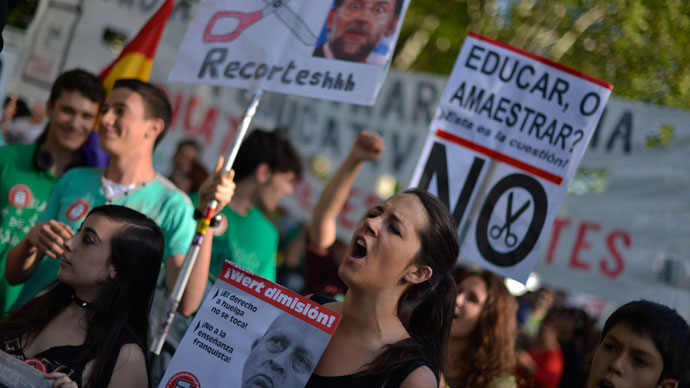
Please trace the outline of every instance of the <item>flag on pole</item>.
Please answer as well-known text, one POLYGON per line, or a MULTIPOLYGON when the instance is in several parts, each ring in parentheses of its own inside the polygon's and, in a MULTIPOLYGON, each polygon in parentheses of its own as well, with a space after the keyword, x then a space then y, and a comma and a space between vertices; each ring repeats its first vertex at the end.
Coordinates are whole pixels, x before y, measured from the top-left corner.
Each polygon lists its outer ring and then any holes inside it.
MULTIPOLYGON (((118 57, 108 66, 101 71, 99 76, 103 82, 106 94, 110 92, 116 80, 123 78, 134 78, 144 81, 148 81, 157 47, 168 19, 173 9, 173 0, 165 0, 161 7, 149 20, 138 33, 123 49, 118 57)), ((90 166, 104 167, 108 161, 108 155, 99 148, 97 135, 94 131, 84 145, 83 150, 90 166)))

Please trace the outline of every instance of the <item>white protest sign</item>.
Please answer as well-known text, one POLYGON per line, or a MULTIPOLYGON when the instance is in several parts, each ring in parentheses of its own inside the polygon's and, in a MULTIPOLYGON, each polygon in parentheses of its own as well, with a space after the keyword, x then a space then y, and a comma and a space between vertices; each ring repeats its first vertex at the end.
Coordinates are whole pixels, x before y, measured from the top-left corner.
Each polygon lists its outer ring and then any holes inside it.
POLYGON ((249 272, 236 264, 226 262, 218 279, 200 308, 176 351, 158 388, 244 387, 249 386, 266 386, 300 388, 304 387, 340 320, 340 315, 302 296, 249 272))
POLYGON ((471 32, 466 39, 447 84, 411 184, 431 191, 449 206, 459 226, 462 239, 461 256, 499 273, 524 282, 535 265, 541 243, 559 208, 571 180, 601 115, 612 88, 609 84, 549 60, 471 32))
POLYGON ((387 72, 400 28, 409 0, 358 1, 350 0, 327 1, 319 0, 237 0, 230 3, 220 0, 207 0, 202 2, 179 50, 169 81, 219 85, 250 89, 261 89, 282 93, 369 105, 373 103, 387 72))

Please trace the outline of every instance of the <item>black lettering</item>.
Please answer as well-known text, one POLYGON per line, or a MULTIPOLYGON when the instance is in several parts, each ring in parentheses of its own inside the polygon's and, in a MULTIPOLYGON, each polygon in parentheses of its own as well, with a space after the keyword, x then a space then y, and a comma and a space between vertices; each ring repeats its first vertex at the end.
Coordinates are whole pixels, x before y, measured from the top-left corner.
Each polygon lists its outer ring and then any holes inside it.
POLYGON ((590 116, 597 111, 601 101, 599 95, 593 92, 588 92, 583 98, 580 105, 580 113, 585 116, 590 116), (585 105, 593 105, 591 108, 586 108, 585 105), (589 101, 593 99, 593 102, 589 102, 589 101))
POLYGON ((503 63, 499 72, 499 79, 502 81, 507 83, 511 80, 515 73, 518 65, 519 65, 519 61, 515 60, 513 67, 508 76, 505 76, 504 72, 506 68, 506 66, 509 61, 509 57, 507 55, 504 59, 503 63))
POLYGON ((390 112, 394 110, 397 115, 399 120, 403 121, 404 117, 404 106, 405 108, 404 99, 403 86, 402 81, 396 80, 392 87, 391 86, 391 91, 388 95, 382 110, 382 117, 387 118, 390 112))
POLYGON ((236 71, 240 68, 240 62, 236 61, 235 61, 228 63, 224 71, 223 75, 227 78, 233 79, 237 76, 233 73, 236 71))
POLYGON ((203 78, 208 70, 210 74, 211 78, 218 78, 218 73, 217 66, 219 66, 225 59, 227 55, 227 48, 213 48, 207 52, 198 74, 198 78, 203 78))
POLYGON ((558 97, 558 102, 559 106, 563 104, 563 94, 567 92, 569 88, 569 83, 561 78, 557 78, 549 96, 548 100, 551 101, 555 93, 558 97))
POLYGON ((255 79, 259 79, 264 77, 266 74, 268 70, 268 66, 264 63, 262 63, 258 65, 254 75, 255 79))
POLYGON ((399 172, 402 168, 403 164, 406 160, 412 160, 408 157, 413 153, 417 138, 414 135, 407 137, 407 142, 404 148, 400 143, 402 142, 401 135, 399 132, 394 132, 392 135, 393 157, 393 167, 395 172, 399 172))
POLYGON ((625 154, 630 154, 631 148, 632 126, 633 117, 631 111, 625 111, 622 116, 617 125, 614 131, 609 138, 606 145, 606 150, 609 151, 613 148, 614 142, 619 139, 622 141, 623 150, 625 154))
POLYGON ((346 91, 350 91, 354 90, 355 84, 354 80, 353 79, 353 75, 354 74, 350 73, 346 82, 344 90, 346 91))
POLYGON ((467 109, 476 111, 479 107, 480 103, 484 93, 483 89, 472 86, 468 97, 465 102, 464 107, 467 109), (479 92, 475 97, 475 92, 478 88, 479 92), (469 109, 468 107, 469 104, 469 109))
POLYGON ((475 157, 460 194, 453 210, 453 216, 457 226, 459 225, 469 204, 470 199, 481 173, 485 160, 477 157, 475 157))
POLYGON ((296 79, 295 77, 295 82, 300 85, 304 85, 305 84, 305 80, 309 75, 309 71, 307 70, 300 70, 297 74, 296 79))
POLYGON ((504 108, 504 104, 510 103, 510 100, 507 99, 503 97, 501 97, 499 101, 498 105, 493 115, 493 119, 498 122, 501 123, 503 122, 503 117, 498 117, 499 112, 505 112, 507 111, 505 107, 504 108))
POLYGON ((529 87, 529 82, 525 83, 521 83, 522 75, 525 70, 529 69, 533 76, 535 73, 535 71, 533 67, 529 65, 524 66, 526 67, 521 68, 517 75, 516 82, 517 86, 521 89, 525 89, 529 87))
POLYGON ((531 114, 535 112, 535 111, 528 107, 525 107, 525 112, 527 112, 527 113, 524 118, 520 128, 521 133, 522 132, 527 121, 531 115, 531 114))
POLYGON ((493 105, 494 95, 492 92, 487 99, 485 101, 481 108, 477 113, 478 114, 482 114, 485 110, 487 113, 487 117, 491 119, 491 113, 493 109, 493 105))
POLYGON ((536 90, 541 91, 542 98, 546 99, 547 90, 546 90, 548 86, 548 73, 544 73, 533 87, 531 88, 530 93, 532 93, 536 90))
POLYGON ((272 80, 273 77, 275 73, 278 73, 284 69, 282 66, 272 66, 269 72, 269 74, 267 78, 269 81, 272 80))
POLYGON ((530 128, 528 132, 531 135, 536 128, 536 132, 535 137, 539 138, 540 137, 540 133, 539 132, 542 126, 546 121, 546 117, 543 113, 537 112, 530 128))
POLYGON ((481 72, 487 75, 491 75, 497 70, 500 59, 500 56, 496 53, 490 50, 489 49, 482 65, 481 72), (492 58, 494 62, 490 64, 492 58), (487 68, 493 66, 490 70, 487 68))
POLYGON ((257 64, 254 62, 249 62, 245 64, 244 64, 240 70, 239 74, 241 78, 248 79, 252 77, 252 75, 248 69, 255 66, 257 64))
POLYGON ((433 107, 438 98, 438 91, 434 84, 422 81, 417 85, 416 96, 412 118, 412 122, 422 122, 427 123, 431 121, 433 116, 433 107))
POLYGON ((572 133, 573 129, 573 127, 566 123, 563 123, 559 132, 556 138, 555 139, 553 145, 557 145, 560 139, 561 143, 561 146, 560 146, 563 151, 566 147, 565 143, 568 138, 572 133))
POLYGON ((429 186, 434 175, 436 176, 437 190, 437 196, 450 210, 449 195, 449 182, 447 166, 446 150, 444 145, 440 143, 434 142, 417 187, 429 191, 429 186))
POLYGON ((320 81, 322 74, 321 72, 315 72, 314 74, 313 72, 309 83, 311 85, 317 85, 321 82, 320 81))
POLYGON ((450 99, 449 102, 450 103, 454 102, 454 100, 458 100, 458 106, 462 107, 463 105, 463 100, 465 89, 465 82, 463 81, 450 99))
POLYGON ((331 89, 334 82, 334 81, 333 77, 330 76, 330 72, 329 71, 325 71, 327 72, 325 73, 322 85, 322 88, 327 89, 331 89))
POLYGON ((482 47, 474 45, 471 50, 467 60, 465 66, 473 70, 477 70, 476 66, 470 64, 471 59, 481 59, 481 57, 476 55, 475 54, 475 50, 480 51, 480 52, 486 50, 482 47))
POLYGON ((601 128, 607 113, 607 109, 605 107, 604 109, 601 116, 596 128, 590 140, 589 146, 593 149, 596 149, 598 143, 599 135, 601 131, 601 128))
POLYGON ((290 71, 295 69, 296 67, 293 60, 291 60, 287 68, 283 73, 281 77, 281 82, 285 84, 289 84, 293 81, 287 78, 290 71))
POLYGON ((512 127, 518 120, 518 116, 522 108, 521 104, 517 103, 516 103, 511 106, 510 113, 512 120, 509 118, 506 119, 506 124, 512 127))

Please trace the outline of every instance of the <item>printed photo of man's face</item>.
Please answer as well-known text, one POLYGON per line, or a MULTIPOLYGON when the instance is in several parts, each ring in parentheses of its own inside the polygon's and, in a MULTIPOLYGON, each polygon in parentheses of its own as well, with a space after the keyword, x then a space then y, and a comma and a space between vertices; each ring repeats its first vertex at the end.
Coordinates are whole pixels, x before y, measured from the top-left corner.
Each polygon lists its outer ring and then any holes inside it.
POLYGON ((380 43, 395 32, 400 13, 403 0, 336 0, 328 15, 325 26, 328 31, 327 41, 322 44, 318 44, 314 52, 314 56, 380 65, 384 63, 387 52, 375 52, 380 43))
POLYGON ((258 339, 253 343, 251 351, 244 365, 242 379, 242 388, 300 388, 305 385, 316 365, 328 339, 317 333, 313 335, 314 327, 284 312, 274 320, 262 337, 258 339))

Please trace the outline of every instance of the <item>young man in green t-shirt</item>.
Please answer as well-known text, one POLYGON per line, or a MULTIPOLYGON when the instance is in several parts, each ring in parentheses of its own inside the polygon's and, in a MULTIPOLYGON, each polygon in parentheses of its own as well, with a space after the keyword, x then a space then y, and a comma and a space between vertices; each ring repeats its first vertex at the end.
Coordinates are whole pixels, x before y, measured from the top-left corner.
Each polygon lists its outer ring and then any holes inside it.
MULTIPOLYGON (((58 267, 57 261, 43 256, 59 258, 65 249, 64 242, 72 236, 90 209, 103 204, 118 204, 137 210, 158 222, 165 235, 165 271, 167 288, 171 290, 184 262, 185 254, 191 244, 196 224, 193 218, 193 209, 188 197, 153 169, 153 151, 168 127, 172 116, 171 105, 163 92, 152 84, 134 79, 121 79, 116 82, 112 91, 103 104, 98 130, 100 146, 111 157, 105 170, 78 168, 66 174, 56 186, 39 221, 15 247, 8 253, 6 278, 13 283, 27 282, 12 309, 35 296, 45 284, 55 278, 58 267)), ((205 238, 178 308, 184 316, 195 312, 201 302, 206 284, 212 238, 205 238)), ((202 208, 210 198, 218 201, 218 212, 229 201, 234 190, 231 173, 220 173, 221 157, 216 172, 205 181, 200 190, 202 208)))
POLYGON ((98 77, 85 71, 77 69, 65 72, 58 77, 52 86, 47 106, 49 122, 44 131, 35 144, 27 145, 9 145, 0 148, 0 314, 4 314, 14 302, 21 289, 22 285, 11 286, 5 278, 5 260, 9 249, 20 241, 36 222, 39 215, 44 209, 48 198, 60 176, 71 167, 85 164, 81 148, 93 129, 100 105, 104 95, 102 83, 98 77))
POLYGON ((274 212, 282 198, 294 192, 294 186, 301 175, 301 163, 298 155, 290 143, 278 130, 268 131, 257 129, 250 133, 241 145, 234 164, 236 187, 235 194, 226 208, 222 210, 220 225, 215 229, 210 271, 212 278, 219 274, 224 260, 230 260, 271 281, 276 281, 276 256, 278 245, 278 232, 262 212, 274 212))

